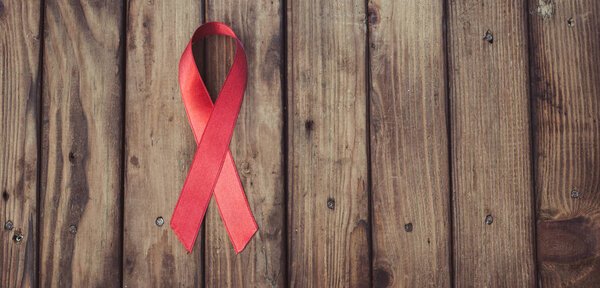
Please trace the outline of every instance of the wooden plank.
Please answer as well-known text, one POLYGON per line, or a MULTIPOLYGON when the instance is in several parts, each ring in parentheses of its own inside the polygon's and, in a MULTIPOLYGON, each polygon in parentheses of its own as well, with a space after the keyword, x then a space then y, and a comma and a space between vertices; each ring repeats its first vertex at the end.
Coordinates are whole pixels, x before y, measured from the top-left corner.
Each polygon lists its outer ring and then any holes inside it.
POLYGON ((368 194, 366 111, 367 90, 366 53, 366 5, 364 1, 288 1, 287 14, 287 67, 289 154, 289 211, 290 279, 292 287, 324 286, 361 287, 370 286, 368 194))
POLYGON ((124 286, 135 287, 160 286, 165 287, 199 287, 203 284, 202 250, 203 236, 199 235, 192 252, 189 256, 168 224, 191 163, 196 147, 192 131, 187 120, 179 89, 178 78, 178 66, 180 57, 195 29, 202 23, 203 11, 201 1, 181 0, 167 3, 163 1, 131 1, 128 6, 127 35, 126 114, 125 210, 124 229, 124 286), (165 224, 157 227, 156 219, 161 216, 165 224))
POLYGON ((2 226, 0 257, 0 287, 30 287, 35 285, 37 278, 35 269, 37 254, 37 219, 36 212, 37 206, 38 160, 39 118, 40 54, 40 36, 41 6, 39 1, 12 1, 7 3, 3 1, 0 5, 0 120, 0 188, 2 195, 0 207, 0 222, 2 226))
POLYGON ((453 192, 454 276, 456 287, 514 287, 533 286, 535 282, 533 240, 533 188, 531 170, 529 103, 528 96, 527 13, 524 1, 449 1, 448 6, 449 39, 448 44, 450 100, 452 173, 453 192))
POLYGON ((46 287, 54 286, 63 287, 120 287, 121 228, 121 217, 122 101, 122 53, 121 42, 123 5, 119 2, 90 4, 61 0, 46 0, 45 10, 43 101, 42 175, 40 197, 40 223, 40 285, 46 287))
MULTIPOLYGON (((279 1, 266 0, 250 2, 240 0, 225 4, 219 1, 206 1, 206 21, 218 21, 229 24, 244 44, 248 58, 248 79, 245 96, 230 147, 240 178, 259 228, 257 233, 242 253, 236 255, 214 201, 210 204, 206 219, 206 287, 283 287, 286 283, 286 255, 287 244, 284 240, 286 211, 284 193, 285 168, 283 162, 283 125, 282 80, 281 67, 283 38, 281 28, 282 9, 279 1)), ((205 67, 210 67, 203 75, 211 95, 216 96, 221 88, 232 62, 235 48, 233 39, 223 37, 211 37, 206 42, 205 67)))
POLYGON ((539 282, 545 287, 600 287, 600 174, 600 2, 594 0, 580 1, 536 1, 529 1, 531 11, 530 22, 532 92, 534 129, 535 175, 537 207, 537 253, 539 264, 539 282))
POLYGON ((448 287, 452 284, 450 279, 451 250, 449 172, 446 103, 446 67, 444 29, 444 0, 421 3, 414 1, 373 0, 369 2, 370 52, 370 71, 371 75, 370 108, 373 210, 373 287, 448 287))

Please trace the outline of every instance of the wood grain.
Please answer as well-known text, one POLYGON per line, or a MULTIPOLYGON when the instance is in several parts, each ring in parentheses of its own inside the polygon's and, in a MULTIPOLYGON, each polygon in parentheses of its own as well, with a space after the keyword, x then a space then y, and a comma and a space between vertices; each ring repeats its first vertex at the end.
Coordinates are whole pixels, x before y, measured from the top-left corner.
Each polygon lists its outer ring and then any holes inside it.
POLYGON ((120 287, 121 217, 122 101, 122 53, 121 42, 122 4, 81 1, 46 0, 45 5, 45 33, 44 37, 42 169, 40 200, 40 246, 40 285, 46 287, 120 287))
POLYGON ((366 5, 364 1, 287 1, 287 71, 289 151, 288 157, 289 187, 289 274, 291 287, 364 287, 370 285, 368 194, 366 111, 367 72, 366 67, 366 5))
POLYGON ((528 96, 527 13, 524 1, 449 1, 448 6, 449 39, 448 44, 449 69, 452 173, 453 192, 454 278, 456 287, 529 287, 535 284, 533 240, 533 188, 531 172, 529 101, 528 96), (486 33, 492 37, 485 38, 486 33))
MULTIPOLYGON (((281 29, 282 9, 280 2, 267 0, 250 2, 238 0, 232 2, 206 1, 206 20, 223 22, 231 27, 244 44, 248 59, 248 79, 245 96, 234 132, 230 147, 240 178, 259 228, 257 233, 242 253, 236 255, 214 201, 210 204, 206 218, 206 287, 283 287, 286 282, 286 265, 285 256, 287 244, 284 240, 286 211, 284 189, 285 167, 283 163, 283 134, 282 71, 281 67, 283 38, 281 29)), ((211 37, 205 40, 206 52, 204 61, 206 69, 202 75, 209 90, 214 97, 218 94, 232 63, 235 48, 233 39, 225 37, 211 37)))
POLYGON ((531 64, 534 132, 535 174, 537 209, 537 253, 539 264, 539 283, 545 287, 598 287, 600 283, 600 1, 555 1, 547 2, 529 1, 530 17, 531 64), (548 7, 543 15, 540 9, 544 4, 548 7))
POLYGON ((370 99, 371 154, 373 206, 373 282, 375 287, 450 287, 450 259, 451 253, 449 173, 446 103, 446 66, 444 34, 444 1, 434 1, 423 3, 412 1, 374 0, 369 2, 370 52, 370 72, 371 76, 370 99))
POLYGON ((39 127, 38 123, 40 88, 40 36, 41 6, 39 1, 0 1, 0 151, 0 188, 2 195, 0 202, 0 223, 2 232, 0 255, 0 287, 33 287, 37 280, 36 268, 37 248, 37 203, 39 127))
POLYGON ((186 255, 186 251, 168 224, 191 163, 196 147, 192 131, 187 120, 179 89, 178 78, 178 66, 180 57, 196 28, 202 23, 203 17, 202 3, 197 0, 175 1, 130 1, 128 5, 127 40, 126 115, 125 209, 124 230, 124 287, 198 287, 203 284, 202 247, 203 238, 201 232, 190 255, 186 255), (164 218, 164 225, 156 226, 157 217, 164 218))

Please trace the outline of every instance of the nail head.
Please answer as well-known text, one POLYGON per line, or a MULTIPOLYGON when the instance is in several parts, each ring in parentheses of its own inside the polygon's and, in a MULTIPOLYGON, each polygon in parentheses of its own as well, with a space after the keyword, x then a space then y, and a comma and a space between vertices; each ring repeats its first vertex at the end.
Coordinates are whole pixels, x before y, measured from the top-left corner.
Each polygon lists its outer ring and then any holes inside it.
POLYGON ((69 232, 72 234, 76 234, 77 232, 77 227, 75 225, 71 225, 70 227, 69 225, 69 232))
POLYGON ((488 30, 484 35, 483 40, 484 40, 491 44, 493 43, 493 37, 492 33, 488 30))
POLYGON ((160 227, 164 225, 164 221, 163 217, 158 217, 155 222, 158 227, 160 227))
POLYGON ((487 225, 491 225, 493 222, 493 217, 491 215, 487 215, 485 221, 485 222, 487 225))
POLYGON ((332 210, 336 209, 335 208, 335 201, 331 198, 330 197, 327 201, 327 207, 332 210))
POLYGON ((404 227, 406 232, 412 232, 413 230, 413 225, 412 223, 408 223, 404 225, 406 226, 404 227))
POLYGON ((579 196, 580 196, 578 191, 576 190, 572 190, 571 193, 571 198, 579 198, 579 196))
POLYGON ((19 233, 19 234, 14 235, 13 240, 18 243, 22 241, 24 237, 23 235, 19 233))
POLYGON ((7 230, 12 230, 14 227, 13 222, 10 220, 9 220, 5 223, 4 228, 7 230))

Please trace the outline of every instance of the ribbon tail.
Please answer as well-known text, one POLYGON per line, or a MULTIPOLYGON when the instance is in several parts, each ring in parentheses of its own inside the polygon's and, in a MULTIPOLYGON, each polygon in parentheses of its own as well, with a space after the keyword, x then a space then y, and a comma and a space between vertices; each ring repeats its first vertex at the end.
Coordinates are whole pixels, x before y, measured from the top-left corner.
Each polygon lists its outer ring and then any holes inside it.
POLYGON ((211 198, 213 189, 199 189, 205 185, 198 173, 193 173, 200 168, 198 164, 200 163, 199 151, 197 149, 191 167, 186 179, 171 219, 170 225, 181 242, 190 254, 200 229, 202 221, 211 198))
POLYGON ((256 232, 258 228, 249 206, 238 175, 230 152, 228 152, 219 178, 215 187, 214 197, 219 209, 220 214, 228 233, 230 239, 237 254, 243 250, 256 232))

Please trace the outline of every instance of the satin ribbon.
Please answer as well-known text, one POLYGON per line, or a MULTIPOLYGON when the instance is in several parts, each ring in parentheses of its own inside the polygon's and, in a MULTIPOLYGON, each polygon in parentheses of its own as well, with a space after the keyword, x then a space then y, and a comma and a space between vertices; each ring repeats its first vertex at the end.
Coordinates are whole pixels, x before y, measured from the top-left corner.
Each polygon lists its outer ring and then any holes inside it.
POLYGON ((187 251, 191 252, 202 222, 204 215, 214 191, 215 200, 231 241, 237 254, 241 252, 257 230, 257 226, 247 201, 234 163, 228 146, 235 126, 245 89, 247 74, 246 56, 242 43, 227 25, 216 22, 209 22, 200 26, 194 33, 181 58, 179 66, 179 83, 185 109, 197 143, 197 149, 185 182, 170 222, 172 228, 187 251), (192 43, 208 35, 224 35, 236 39, 236 52, 234 61, 214 106, 197 68, 192 51, 192 43))

